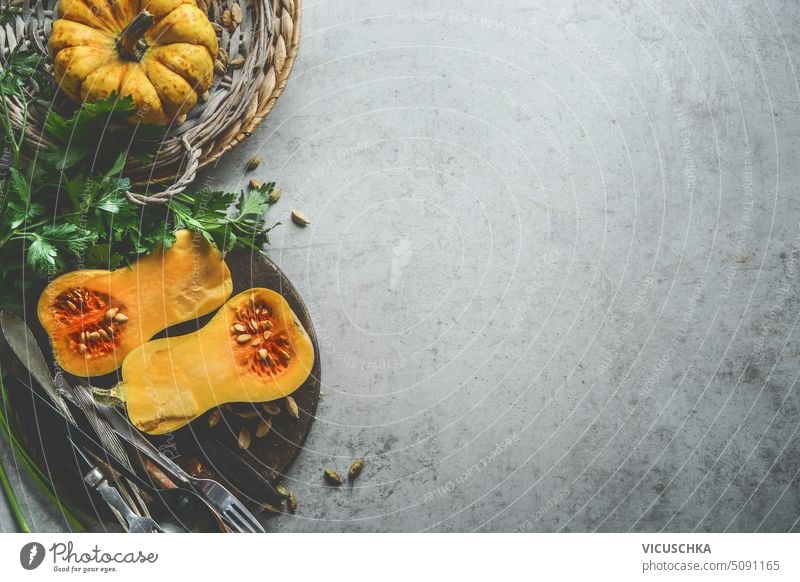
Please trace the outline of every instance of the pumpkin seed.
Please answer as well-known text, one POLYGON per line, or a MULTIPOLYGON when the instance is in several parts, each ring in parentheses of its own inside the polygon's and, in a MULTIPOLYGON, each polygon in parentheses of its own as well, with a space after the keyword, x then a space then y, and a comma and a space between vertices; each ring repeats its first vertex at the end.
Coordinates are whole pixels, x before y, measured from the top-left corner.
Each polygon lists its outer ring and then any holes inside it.
POLYGON ((68 300, 66 302, 67 307, 72 311, 74 312, 78 312, 79 311, 78 308, 72 301, 68 300))
POLYGON ((98 333, 101 338, 105 340, 110 340, 110 337, 106 330, 102 328, 100 328, 97 333, 98 333))
POLYGON ((271 191, 268 201, 270 205, 277 203, 280 198, 282 193, 282 189, 278 188, 276 188, 271 191))
POLYGON ((119 313, 119 308, 111 308, 105 313, 105 317, 106 321, 110 322, 113 321, 114 317, 119 313))
POLYGON ((238 444, 241 449, 248 449, 251 443, 252 439, 250 432, 247 428, 242 428, 239 433, 238 438, 238 444))
POLYGON ((231 5, 230 12, 231 10, 231 15, 233 22, 237 24, 241 24, 242 20, 242 13, 240 5, 236 1, 231 5))
POLYGON ((324 477, 327 482, 332 485, 337 486, 341 485, 342 483, 341 477, 339 475, 335 470, 328 468, 324 469, 324 477))
POLYGON ((80 336, 82 342, 85 342, 87 337, 87 335, 85 331, 81 331, 80 336))
POLYGON ((261 161, 262 161, 260 156, 253 156, 253 157, 249 159, 246 165, 246 170, 249 171, 255 170, 261 163, 261 161))
POLYGON ((275 488, 275 491, 281 498, 286 499, 290 497, 290 493, 286 487, 282 484, 278 484, 275 488))
POLYGON ((291 218, 293 222, 299 226, 305 227, 311 222, 309 218, 299 210, 293 210, 291 214, 291 218))
POLYGON ((128 316, 121 312, 116 314, 113 318, 115 322, 120 323, 124 323, 128 321, 129 320, 128 316))
POLYGON ((276 405, 268 403, 266 403, 262 404, 262 406, 267 413, 272 416, 275 416, 281 413, 281 409, 276 405))
POLYGON ((235 323, 232 330, 242 333, 246 332, 247 330, 245 326, 239 323, 235 323))
POLYGON ((286 408, 288 413, 294 418, 299 419, 299 409, 297 404, 293 397, 288 396, 285 398, 286 402, 286 408))
POLYGON ((227 71, 227 69, 224 63, 218 59, 216 59, 214 63, 214 69, 216 73, 220 75, 224 75, 227 71))
POLYGON ((257 347, 261 345, 262 344, 262 340, 260 339, 255 339, 251 344, 252 347, 257 347))
POLYGON ((242 334, 237 337, 237 341, 239 344, 243 344, 249 342, 252 338, 252 336, 248 334, 244 333, 245 334, 242 334))
POLYGON ((361 473, 363 469, 364 465, 364 458, 358 458, 352 463, 348 471, 348 479, 351 481, 357 478, 361 473))
POLYGON ((291 491, 287 500, 287 508, 293 513, 297 512, 298 504, 296 494, 291 491))
POLYGON ((259 328, 258 322, 254 319, 251 319, 249 323, 251 328, 254 333, 257 333, 259 328))
POLYGON ((215 409, 210 413, 208 420, 209 427, 213 428, 213 427, 217 425, 221 418, 221 413, 219 409, 215 409))
POLYGON ((268 354, 267 350, 262 348, 258 352, 259 357, 263 360, 265 360, 268 358, 268 354))
POLYGON ((240 418, 247 419, 253 419, 259 416, 258 412, 254 410, 248 410, 246 411, 237 411, 236 413, 240 418))
POLYGON ((101 339, 100 333, 96 332, 92 332, 88 334, 87 338, 91 341, 97 341, 101 339))
POLYGON ((249 182, 249 188, 252 189, 257 189, 261 187, 263 182, 259 182, 261 181, 255 179, 251 179, 249 182))
POLYGON ((263 333, 263 337, 265 340, 269 340, 272 334, 270 331, 266 331, 263 333))
POLYGON ((78 351, 80 355, 84 355, 86 352, 88 348, 84 343, 80 343, 78 347, 78 351))
POLYGON ((266 436, 270 430, 272 422, 271 418, 268 418, 261 421, 258 426, 256 430, 256 437, 260 438, 266 436))
POLYGON ((280 358, 283 363, 288 363, 291 359, 291 354, 282 349, 278 349, 278 351, 280 358))

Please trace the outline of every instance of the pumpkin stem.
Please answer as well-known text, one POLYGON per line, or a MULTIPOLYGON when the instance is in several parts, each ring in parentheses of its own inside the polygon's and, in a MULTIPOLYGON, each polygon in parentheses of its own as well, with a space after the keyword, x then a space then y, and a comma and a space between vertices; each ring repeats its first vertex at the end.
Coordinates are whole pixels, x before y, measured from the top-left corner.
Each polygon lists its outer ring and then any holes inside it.
POLYGON ((121 57, 129 60, 138 61, 142 58, 144 52, 147 46, 142 38, 146 32, 154 24, 154 18, 152 14, 146 10, 144 10, 134 17, 122 32, 117 41, 117 49, 121 57))
POLYGON ((120 396, 119 385, 110 389, 106 389, 97 387, 92 387, 93 394, 96 400, 102 404, 115 407, 123 405, 124 401, 120 396))

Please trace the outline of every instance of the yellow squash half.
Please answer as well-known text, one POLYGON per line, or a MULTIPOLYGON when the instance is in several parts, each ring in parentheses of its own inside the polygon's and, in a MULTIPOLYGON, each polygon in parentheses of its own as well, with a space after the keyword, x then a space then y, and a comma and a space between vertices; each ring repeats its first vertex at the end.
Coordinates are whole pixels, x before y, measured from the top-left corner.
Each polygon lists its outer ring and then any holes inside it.
POLYGON ((137 428, 151 434, 163 434, 180 428, 213 407, 232 402, 266 402, 289 395, 301 386, 309 376, 314 362, 314 348, 309 336, 284 298, 276 292, 262 288, 254 288, 238 294, 228 301, 205 327, 191 334, 155 340, 144 344, 129 354, 122 366, 122 382, 111 391, 112 395, 124 401, 131 421, 137 428))
POLYGON ((192 0, 60 0, 58 7, 58 19, 54 22, 49 44, 56 79, 62 91, 76 103, 97 101, 114 95, 132 97, 137 111, 129 120, 134 123, 165 124, 182 117, 195 105, 198 99, 211 86, 218 46, 215 32, 207 17, 192 0))

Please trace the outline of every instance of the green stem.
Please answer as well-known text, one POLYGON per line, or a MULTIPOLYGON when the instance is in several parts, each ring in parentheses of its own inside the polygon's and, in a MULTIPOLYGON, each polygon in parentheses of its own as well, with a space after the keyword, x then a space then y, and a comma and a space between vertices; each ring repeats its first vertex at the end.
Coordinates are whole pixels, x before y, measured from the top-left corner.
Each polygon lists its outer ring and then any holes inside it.
POLYGON ((4 465, 0 460, 0 482, 13 515, 17 523, 21 533, 30 533, 30 529, 23 513, 22 509, 14 492, 4 465))

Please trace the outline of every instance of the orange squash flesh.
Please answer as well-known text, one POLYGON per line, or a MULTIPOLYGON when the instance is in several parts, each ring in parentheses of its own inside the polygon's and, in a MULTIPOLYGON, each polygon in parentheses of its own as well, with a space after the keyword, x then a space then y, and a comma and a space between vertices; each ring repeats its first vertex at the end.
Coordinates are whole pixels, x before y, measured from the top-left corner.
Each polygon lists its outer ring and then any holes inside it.
POLYGON ((132 351, 122 365, 122 381, 111 393, 125 402, 129 418, 138 429, 151 434, 163 434, 180 428, 210 409, 230 402, 266 402, 289 395, 302 385, 310 374, 314 361, 314 348, 309 336, 284 298, 276 292, 262 288, 254 288, 239 294, 229 300, 206 326, 194 333, 151 341, 132 351))
POLYGON ((114 271, 98 270, 80 270, 60 276, 48 285, 39 299, 37 316, 50 337, 58 365, 69 374, 86 377, 107 374, 117 369, 129 353, 167 327, 202 316, 219 307, 232 294, 232 279, 228 268, 218 251, 199 236, 187 231, 179 231, 175 242, 168 250, 160 250, 142 258, 130 268, 121 268, 114 271))

